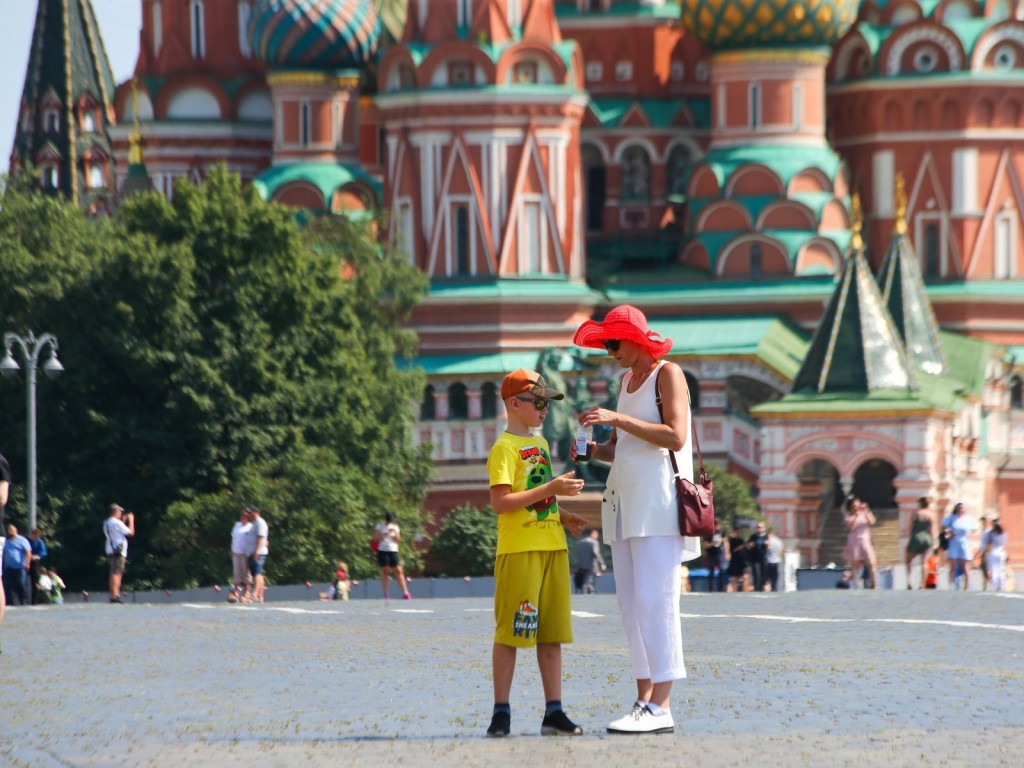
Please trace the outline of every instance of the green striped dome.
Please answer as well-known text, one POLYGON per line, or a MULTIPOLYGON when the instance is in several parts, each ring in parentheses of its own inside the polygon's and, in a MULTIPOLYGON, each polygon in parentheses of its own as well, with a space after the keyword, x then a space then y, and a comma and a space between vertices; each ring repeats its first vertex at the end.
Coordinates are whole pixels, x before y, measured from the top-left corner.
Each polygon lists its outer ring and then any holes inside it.
POLYGON ((376 52, 381 32, 380 22, 371 0, 260 0, 253 10, 248 28, 253 50, 258 59, 273 68, 358 68, 369 62, 376 52))
POLYGON ((849 29, 856 19, 859 0, 681 0, 681 21, 685 29, 713 50, 773 47, 783 48, 831 46, 849 29))

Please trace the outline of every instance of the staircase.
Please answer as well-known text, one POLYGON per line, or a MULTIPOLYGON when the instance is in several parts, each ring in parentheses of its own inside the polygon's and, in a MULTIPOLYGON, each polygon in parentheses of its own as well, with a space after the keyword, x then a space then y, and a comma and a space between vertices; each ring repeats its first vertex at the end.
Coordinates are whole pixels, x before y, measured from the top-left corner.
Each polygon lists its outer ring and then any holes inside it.
MULTIPOLYGON (((879 567, 901 563, 902 559, 899 537, 899 512, 897 508, 872 510, 876 518, 876 523, 871 529, 871 537, 879 567)), ((821 527, 821 543, 819 551, 818 565, 823 566, 833 562, 838 566, 846 564, 844 552, 847 535, 842 509, 835 508, 826 511, 823 517, 821 527)))

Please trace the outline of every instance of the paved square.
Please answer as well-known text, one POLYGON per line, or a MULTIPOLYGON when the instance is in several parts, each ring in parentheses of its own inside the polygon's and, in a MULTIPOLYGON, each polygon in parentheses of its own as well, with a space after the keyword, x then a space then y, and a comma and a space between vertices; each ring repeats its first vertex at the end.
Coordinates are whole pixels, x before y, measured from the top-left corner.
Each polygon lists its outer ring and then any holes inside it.
POLYGON ((675 735, 646 737, 608 736, 603 726, 627 710, 634 694, 613 595, 574 597, 576 643, 564 649, 565 709, 585 729, 583 738, 539 737, 543 699, 533 654, 521 652, 513 692, 512 738, 485 740, 491 704, 489 676, 492 615, 489 599, 269 603, 259 607, 212 604, 126 605, 96 604, 10 610, 0 630, 3 715, 0 725, 0 766, 202 766, 487 766, 743 766, 919 766, 1024 764, 1024 594, 814 591, 775 595, 693 594, 680 598, 689 679, 678 684, 673 704, 675 735))

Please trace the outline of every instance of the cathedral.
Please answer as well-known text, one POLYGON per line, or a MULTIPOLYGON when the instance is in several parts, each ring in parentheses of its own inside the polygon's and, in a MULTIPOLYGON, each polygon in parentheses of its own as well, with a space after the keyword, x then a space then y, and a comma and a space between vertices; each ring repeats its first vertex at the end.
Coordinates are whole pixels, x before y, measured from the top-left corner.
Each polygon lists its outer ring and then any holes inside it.
MULTIPOLYGON (((574 329, 619 304, 635 304, 674 345, 669 355, 686 372, 699 439, 709 462, 752 483, 765 518, 807 565, 842 560, 840 501, 855 492, 875 509, 880 564, 899 562, 918 496, 930 496, 943 512, 962 499, 973 515, 998 514, 1010 536, 1010 561, 1024 554, 1024 93, 1024 2, 999 0, 144 0, 135 76, 115 84, 90 0, 40 0, 10 168, 38 167, 42 185, 101 216, 139 188, 171 196, 176 180, 199 184, 212 166, 223 164, 281 205, 354 217, 387 213, 383 235, 430 277, 430 290, 411 321, 421 340, 416 363, 428 376, 413 439, 434 445, 435 479, 426 504, 435 513, 487 501, 485 458, 505 419, 497 389, 506 371, 539 368, 572 393, 566 411, 549 419, 556 460, 568 461, 561 444, 574 408, 609 400, 620 375, 603 356, 570 348, 574 329)), ((574 508, 597 519, 599 483, 574 508)))

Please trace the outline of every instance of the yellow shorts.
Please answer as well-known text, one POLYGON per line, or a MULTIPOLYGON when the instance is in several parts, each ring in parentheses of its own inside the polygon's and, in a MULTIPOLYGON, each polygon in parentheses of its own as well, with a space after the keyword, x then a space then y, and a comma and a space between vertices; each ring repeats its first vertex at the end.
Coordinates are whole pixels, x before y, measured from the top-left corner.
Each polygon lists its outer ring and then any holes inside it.
POLYGON ((537 644, 563 644, 572 642, 570 576, 567 550, 513 553, 498 556, 495 565, 495 594, 494 609, 496 624, 494 643, 515 647, 533 647, 537 644))

